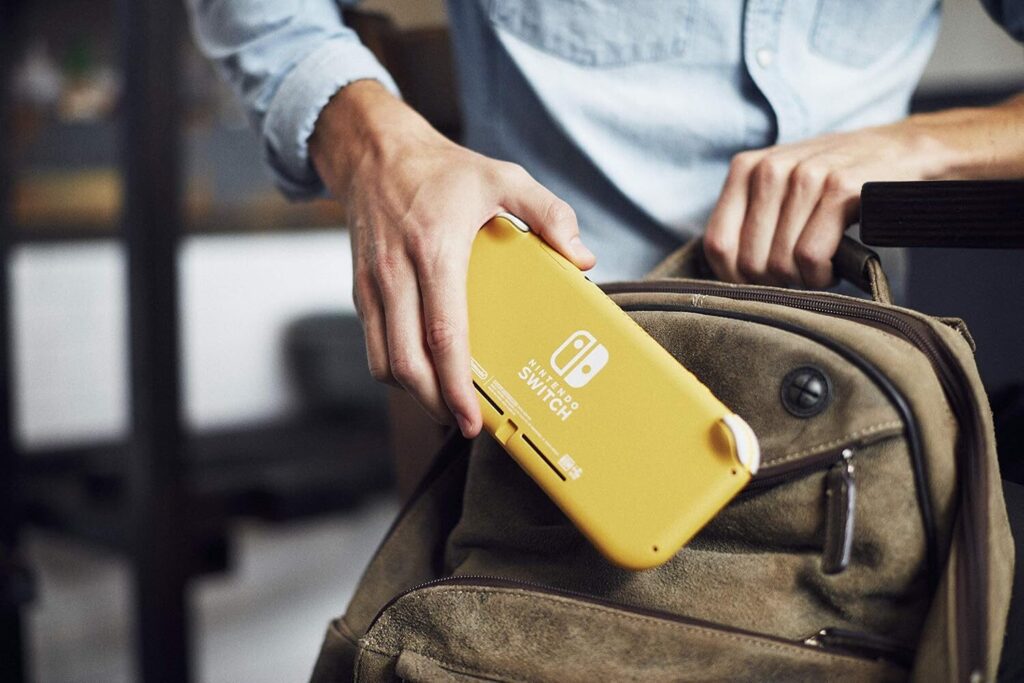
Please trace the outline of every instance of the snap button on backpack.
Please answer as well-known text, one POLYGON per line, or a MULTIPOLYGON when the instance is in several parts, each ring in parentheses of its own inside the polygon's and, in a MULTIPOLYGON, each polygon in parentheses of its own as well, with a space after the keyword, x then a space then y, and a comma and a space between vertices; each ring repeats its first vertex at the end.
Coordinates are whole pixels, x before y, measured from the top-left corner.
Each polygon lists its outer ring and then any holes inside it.
POLYGON ((781 398, 783 405, 788 412, 797 417, 804 418, 812 417, 822 412, 829 404, 831 397, 831 383, 827 375, 817 367, 811 366, 802 366, 790 371, 783 379, 781 387, 781 398))

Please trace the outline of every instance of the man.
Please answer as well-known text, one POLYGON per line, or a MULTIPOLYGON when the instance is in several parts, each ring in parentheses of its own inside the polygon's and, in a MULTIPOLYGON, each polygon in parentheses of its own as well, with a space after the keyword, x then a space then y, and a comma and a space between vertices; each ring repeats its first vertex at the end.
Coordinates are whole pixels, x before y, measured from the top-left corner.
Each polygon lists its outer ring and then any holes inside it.
MULTIPOLYGON (((470 380, 465 281, 475 231, 499 210, 512 211, 582 270, 595 267, 596 279, 637 277, 682 240, 705 231, 705 251, 717 276, 730 281, 825 287, 832 281, 830 259, 856 212, 860 186, 867 180, 1024 177, 1024 96, 990 108, 965 109, 905 118, 910 97, 933 47, 940 19, 938 0, 758 0, 711 2, 696 0, 452 0, 448 6, 465 119, 465 147, 446 139, 400 100, 391 78, 343 23, 335 0, 189 0, 198 44, 236 86, 260 132, 278 183, 293 198, 331 192, 348 210, 354 262, 354 297, 365 331, 370 369, 377 379, 401 384, 439 422, 455 420, 466 437, 479 433, 481 418, 470 380)), ((989 13, 1013 36, 1024 41, 1024 2, 984 0, 989 13)))

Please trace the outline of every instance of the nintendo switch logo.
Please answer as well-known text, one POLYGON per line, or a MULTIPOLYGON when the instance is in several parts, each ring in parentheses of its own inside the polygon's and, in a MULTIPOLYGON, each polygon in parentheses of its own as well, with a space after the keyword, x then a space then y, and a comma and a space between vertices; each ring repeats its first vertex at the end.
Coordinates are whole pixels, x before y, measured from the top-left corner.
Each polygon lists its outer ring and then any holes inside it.
POLYGON ((551 366, 557 375, 563 377, 566 383, 573 388, 581 388, 591 381, 605 366, 609 359, 609 352, 603 344, 599 344, 594 336, 585 330, 579 330, 570 335, 551 356, 550 361, 551 366))

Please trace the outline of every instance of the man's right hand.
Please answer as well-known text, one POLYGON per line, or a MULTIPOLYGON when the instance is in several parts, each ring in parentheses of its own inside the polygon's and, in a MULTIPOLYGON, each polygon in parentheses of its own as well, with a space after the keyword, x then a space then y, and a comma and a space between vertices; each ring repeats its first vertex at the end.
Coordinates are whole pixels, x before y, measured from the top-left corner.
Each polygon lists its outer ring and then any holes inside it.
POLYGON ((501 210, 519 216, 550 245, 583 270, 593 267, 596 258, 581 242, 574 211, 515 164, 490 159, 451 142, 376 81, 358 81, 343 88, 321 112, 309 142, 311 160, 328 189, 346 207, 353 254, 353 296, 364 330, 370 371, 377 380, 401 385, 439 422, 450 423, 453 415, 463 435, 473 437, 481 428, 481 414, 471 381, 466 284, 471 245, 478 229, 501 210))

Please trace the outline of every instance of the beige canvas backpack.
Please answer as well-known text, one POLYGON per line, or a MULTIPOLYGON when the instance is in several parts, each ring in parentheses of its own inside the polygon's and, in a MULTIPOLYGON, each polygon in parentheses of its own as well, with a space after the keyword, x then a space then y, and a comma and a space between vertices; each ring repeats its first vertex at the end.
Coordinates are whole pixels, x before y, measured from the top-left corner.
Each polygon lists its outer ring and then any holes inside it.
POLYGON ((979 681, 995 679, 1010 594, 1014 552, 1003 503, 989 408, 973 359, 971 339, 962 323, 894 306, 877 257, 859 245, 844 243, 836 269, 871 294, 871 301, 830 293, 717 283, 699 279, 700 249, 694 242, 673 255, 645 280, 606 286, 606 290, 632 317, 754 427, 762 442, 765 464, 749 487, 666 566, 642 572, 623 571, 604 561, 488 435, 470 442, 452 436, 371 561, 346 612, 329 628, 313 678, 314 683, 342 681, 673 681, 682 680, 831 681, 860 680, 979 681))

